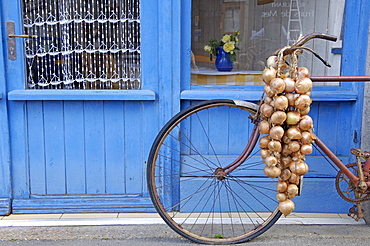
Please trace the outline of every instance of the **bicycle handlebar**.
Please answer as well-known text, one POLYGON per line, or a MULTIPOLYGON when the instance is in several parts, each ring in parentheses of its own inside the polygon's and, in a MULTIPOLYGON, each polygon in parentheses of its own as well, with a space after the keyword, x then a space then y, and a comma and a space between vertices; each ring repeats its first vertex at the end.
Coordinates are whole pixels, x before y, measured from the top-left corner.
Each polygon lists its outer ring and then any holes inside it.
MULTIPOLYGON (((337 37, 332 35, 321 33, 312 33, 303 37, 297 41, 292 45, 288 48, 283 51, 283 56, 293 53, 293 51, 294 51, 300 47, 301 47, 310 40, 316 38, 323 39, 331 41, 337 41, 337 37)), ((271 55, 278 55, 278 53, 284 48, 280 48, 271 55)))

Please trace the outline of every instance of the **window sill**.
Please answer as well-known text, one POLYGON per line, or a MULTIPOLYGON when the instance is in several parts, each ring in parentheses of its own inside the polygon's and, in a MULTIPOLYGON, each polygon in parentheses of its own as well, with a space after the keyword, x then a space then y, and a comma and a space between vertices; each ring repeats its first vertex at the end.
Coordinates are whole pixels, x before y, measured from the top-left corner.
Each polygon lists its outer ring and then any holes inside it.
MULTIPOLYGON (((181 92, 181 99, 186 100, 198 100, 221 99, 242 100, 257 101, 261 98, 262 91, 242 90, 185 90, 181 92)), ((357 101, 358 96, 355 92, 349 91, 314 91, 311 93, 313 101, 357 101)))
POLYGON ((127 100, 150 101, 155 100, 156 96, 154 91, 149 90, 13 90, 8 93, 8 100, 18 101, 33 100, 127 100))

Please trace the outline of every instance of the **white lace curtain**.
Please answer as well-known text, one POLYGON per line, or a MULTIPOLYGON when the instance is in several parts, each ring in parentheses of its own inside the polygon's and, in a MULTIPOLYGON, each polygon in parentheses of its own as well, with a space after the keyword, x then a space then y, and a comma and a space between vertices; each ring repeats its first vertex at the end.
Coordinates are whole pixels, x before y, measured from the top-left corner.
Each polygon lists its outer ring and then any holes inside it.
POLYGON ((25 46, 27 74, 27 87, 35 89, 141 89, 140 54, 140 0, 23 0, 23 13, 24 31, 31 37, 24 40, 25 46))

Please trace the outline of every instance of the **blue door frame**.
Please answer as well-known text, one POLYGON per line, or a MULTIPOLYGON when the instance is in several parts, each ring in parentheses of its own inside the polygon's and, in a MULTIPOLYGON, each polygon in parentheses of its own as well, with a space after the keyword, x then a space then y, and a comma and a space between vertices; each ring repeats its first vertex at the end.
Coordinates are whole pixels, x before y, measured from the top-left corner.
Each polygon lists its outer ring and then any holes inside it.
MULTIPOLYGON (((0 185, 0 214, 17 213, 42 213, 108 211, 147 211, 154 211, 146 191, 144 172, 139 172, 133 167, 126 171, 132 173, 131 178, 137 179, 135 184, 140 185, 139 197, 117 197, 109 194, 105 196, 91 195, 69 195, 57 196, 33 195, 30 182, 30 157, 25 136, 29 136, 27 114, 33 108, 49 107, 51 112, 55 108, 80 106, 85 102, 92 107, 99 107, 103 104, 115 105, 122 104, 129 117, 142 116, 136 122, 138 126, 127 126, 127 130, 136 130, 127 139, 133 147, 124 154, 127 162, 139 160, 135 167, 143 171, 150 146, 156 134, 164 123, 190 101, 217 98, 228 98, 255 101, 259 99, 261 88, 219 88, 194 87, 190 85, 191 23, 191 0, 141 0, 142 73, 143 89, 139 91, 49 91, 24 90, 24 75, 21 40, 17 40, 18 60, 10 61, 7 55, 7 39, 5 25, 6 21, 14 20, 17 34, 22 33, 20 10, 20 1, 4 0, 0 3, 1 21, 0 35, 2 39, 2 46, 0 46, 0 88, 2 96, 0 103, 0 112, 2 120, 0 124, 0 149, 1 161, 0 174, 2 178, 0 185), (137 132, 141 132, 143 138, 139 145, 135 143, 137 132)), ((342 55, 342 75, 364 75, 365 71, 369 21, 369 8, 365 0, 346 1, 345 20, 342 55)), ((314 100, 323 104, 337 103, 346 105, 339 113, 344 115, 349 109, 353 116, 347 123, 351 125, 351 132, 355 131, 361 137, 361 120, 363 93, 363 83, 347 83, 338 88, 317 88, 313 94, 314 100)), ((320 210, 334 211, 335 206, 331 206, 320 210)), ((359 142, 351 146, 355 147, 359 146, 359 142)), ((120 121, 125 122, 123 117, 120 121)))

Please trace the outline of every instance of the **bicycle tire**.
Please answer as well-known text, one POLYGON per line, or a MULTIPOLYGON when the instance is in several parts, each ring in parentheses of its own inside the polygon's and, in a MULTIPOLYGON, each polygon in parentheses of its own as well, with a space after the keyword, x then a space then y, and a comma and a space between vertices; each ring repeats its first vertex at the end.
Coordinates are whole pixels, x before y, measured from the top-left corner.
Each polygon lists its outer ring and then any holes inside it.
POLYGON ((256 112, 257 105, 249 102, 228 100, 208 100, 193 105, 181 111, 170 120, 159 132, 153 144, 148 158, 147 175, 148 188, 153 203, 157 211, 169 227, 184 237, 198 243, 211 244, 226 244, 247 242, 268 230, 280 218, 281 214, 277 207, 275 184, 273 180, 264 176, 263 171, 264 164, 260 160, 258 150, 238 168, 221 181, 214 174, 216 168, 223 166, 238 156, 248 143, 254 147, 259 139, 249 140, 248 135, 258 130, 257 126, 251 129, 252 124, 248 123, 248 116, 256 112), (234 135, 246 141, 242 146, 234 145, 231 139, 234 135), (218 144, 219 140, 224 138, 228 143, 218 144), (234 129, 232 134, 230 129, 234 129), (229 117, 228 121, 225 117, 229 117))

